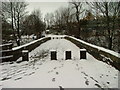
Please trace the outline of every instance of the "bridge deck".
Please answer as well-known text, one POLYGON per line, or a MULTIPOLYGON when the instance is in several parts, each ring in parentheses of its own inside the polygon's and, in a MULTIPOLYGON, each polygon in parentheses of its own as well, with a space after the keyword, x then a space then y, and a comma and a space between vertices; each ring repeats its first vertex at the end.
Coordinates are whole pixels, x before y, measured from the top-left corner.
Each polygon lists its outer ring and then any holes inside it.
POLYGON ((84 59, 80 60, 80 49, 75 45, 69 41, 68 41, 64 39, 52 39, 41 45, 32 51, 29 56, 30 61, 29 62, 25 61, 25 62, 9 64, 10 63, 3 63, 1 67, 2 71, 2 74, 0 79, 2 83, 0 86, 4 87, 5 88, 58 88, 59 85, 63 86, 65 88, 95 88, 99 87, 108 88, 117 88, 118 86, 118 71, 114 68, 102 62, 97 60, 89 54, 87 52, 87 60, 84 59), (57 61, 55 60, 51 61, 50 58, 50 50, 57 50, 58 56, 57 55, 58 60, 57 61), (72 51, 72 60, 64 60, 65 58, 64 52, 69 49, 72 51))

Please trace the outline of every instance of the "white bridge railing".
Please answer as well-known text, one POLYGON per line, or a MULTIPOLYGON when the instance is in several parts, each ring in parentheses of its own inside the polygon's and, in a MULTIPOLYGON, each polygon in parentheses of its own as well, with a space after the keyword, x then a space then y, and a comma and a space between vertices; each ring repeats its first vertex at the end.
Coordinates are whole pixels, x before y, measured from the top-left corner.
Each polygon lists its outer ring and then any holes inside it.
POLYGON ((84 41, 71 36, 65 36, 65 40, 66 39, 72 42, 77 45, 77 46, 81 48, 85 48, 87 51, 88 52, 93 56, 99 60, 103 61, 109 64, 110 64, 116 68, 120 70, 120 54, 111 50, 106 49, 102 47, 97 46, 86 42, 84 41))

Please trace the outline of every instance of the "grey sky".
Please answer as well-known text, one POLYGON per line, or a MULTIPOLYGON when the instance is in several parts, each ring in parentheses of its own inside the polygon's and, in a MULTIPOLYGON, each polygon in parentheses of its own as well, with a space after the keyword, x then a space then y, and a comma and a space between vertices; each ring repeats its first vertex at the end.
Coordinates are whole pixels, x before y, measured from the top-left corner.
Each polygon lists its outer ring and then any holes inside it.
POLYGON ((27 11, 31 12, 35 9, 40 9, 43 15, 43 18, 45 14, 48 13, 54 12, 56 10, 61 7, 67 7, 68 5, 68 3, 66 2, 28 2, 29 5, 27 7, 27 11))

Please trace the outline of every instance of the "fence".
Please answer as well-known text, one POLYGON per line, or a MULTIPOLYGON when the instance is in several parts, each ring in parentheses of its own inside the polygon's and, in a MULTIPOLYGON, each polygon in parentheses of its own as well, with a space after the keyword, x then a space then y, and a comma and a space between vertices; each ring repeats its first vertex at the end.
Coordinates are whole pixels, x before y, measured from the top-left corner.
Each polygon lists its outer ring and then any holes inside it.
POLYGON ((4 61, 8 61, 6 60, 11 61, 13 57, 12 52, 12 48, 13 44, 11 43, 6 44, 0 45, 0 62, 4 61))

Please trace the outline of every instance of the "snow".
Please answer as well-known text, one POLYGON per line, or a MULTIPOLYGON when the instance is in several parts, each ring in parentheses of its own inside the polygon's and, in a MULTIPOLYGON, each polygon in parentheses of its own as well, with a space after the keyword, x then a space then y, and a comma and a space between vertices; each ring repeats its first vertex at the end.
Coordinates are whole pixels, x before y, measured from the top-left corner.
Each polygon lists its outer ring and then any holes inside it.
POLYGON ((86 51, 86 49, 80 49, 80 51, 86 51))
POLYGON ((19 63, 14 62, 13 64, 10 64, 10 62, 4 63, 3 62, 0 66, 1 71, 2 69, 0 80, 0 87, 7 88, 58 88, 60 85, 64 88, 96 88, 100 87, 105 88, 118 88, 118 72, 120 72, 113 67, 107 64, 97 60, 92 56, 88 53, 87 54, 88 59, 81 59, 80 61, 80 48, 79 48, 74 44, 67 40, 63 39, 52 39, 42 44, 38 47, 29 53, 29 58, 30 60, 28 62, 26 61, 19 63), (69 48, 72 52, 72 60, 65 60, 65 51, 68 50, 69 48), (50 60, 50 51, 52 50, 56 50, 57 52, 57 60, 50 60))
POLYGON ((33 33, 32 35, 28 36, 30 35, 24 35, 20 37, 23 39, 27 39, 31 38, 31 40, 34 36, 35 39, 36 37, 33 33))
POLYGON ((0 57, 0 59, 10 58, 14 56, 13 55, 9 55, 9 56, 0 57))
MULTIPOLYGON (((36 40, 35 40, 29 43, 16 47, 12 48, 12 50, 16 50, 27 46, 37 42, 43 39, 44 38, 41 38, 36 40)), ((43 37, 45 38, 47 37, 43 37)))
POLYGON ((11 45, 13 43, 6 43, 8 44, 4 44, 0 45, 0 47, 5 46, 11 45))
POLYGON ((57 37, 55 38, 60 37, 64 38, 66 35, 53 35, 49 34, 45 37, 57 37))
POLYGON ((57 51, 55 50, 49 50, 52 51, 57 51))
POLYGON ((21 52, 23 52, 27 53, 28 51, 29 50, 24 50, 21 52))
POLYGON ((111 53, 110 54, 115 56, 119 58, 120 58, 120 54, 111 50, 98 46, 91 44, 79 39, 77 39, 71 36, 67 36, 74 39, 82 43, 92 47, 105 52, 107 53, 111 53))

